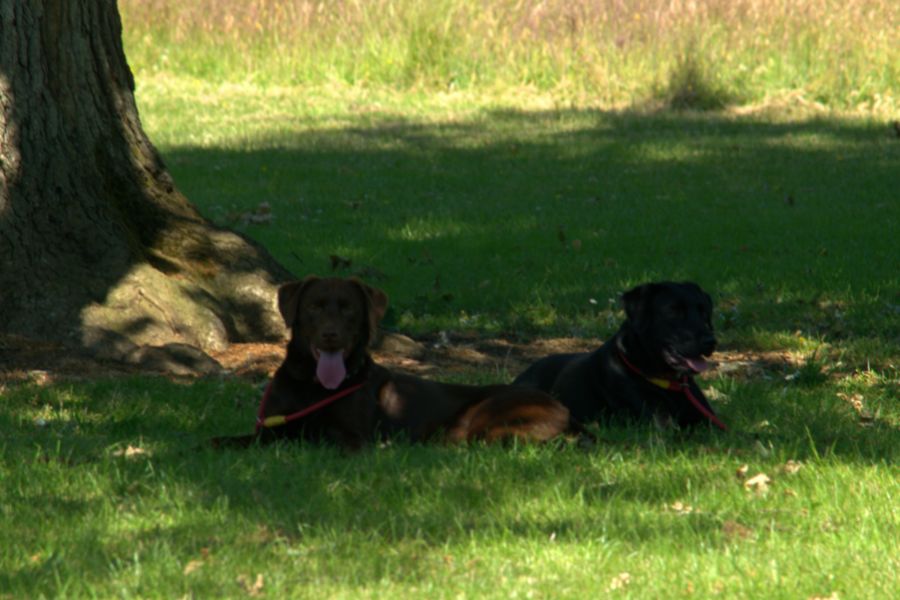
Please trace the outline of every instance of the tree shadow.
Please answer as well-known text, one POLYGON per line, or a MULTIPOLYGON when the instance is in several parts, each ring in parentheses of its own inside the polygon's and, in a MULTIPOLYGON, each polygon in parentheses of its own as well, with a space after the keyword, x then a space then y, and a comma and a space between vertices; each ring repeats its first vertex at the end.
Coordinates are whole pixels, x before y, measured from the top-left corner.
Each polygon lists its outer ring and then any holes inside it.
POLYGON ((543 335, 580 331, 606 336, 615 324, 597 323, 609 300, 631 285, 650 279, 696 279, 720 301, 720 330, 734 329, 745 344, 752 330, 778 333, 800 331, 808 338, 869 339, 895 350, 900 328, 898 284, 890 223, 900 217, 900 206, 890 198, 890 181, 900 148, 886 124, 821 118, 772 122, 760 117, 570 110, 535 112, 496 110, 467 119, 427 124, 389 115, 365 127, 309 128, 256 141, 252 151, 176 147, 165 152, 184 189, 209 217, 222 222, 267 201, 275 218, 268 224, 242 226, 296 274, 333 272, 332 255, 347 259, 335 273, 380 274, 397 313, 425 330, 460 321, 460 313, 484 317, 471 327, 543 335))

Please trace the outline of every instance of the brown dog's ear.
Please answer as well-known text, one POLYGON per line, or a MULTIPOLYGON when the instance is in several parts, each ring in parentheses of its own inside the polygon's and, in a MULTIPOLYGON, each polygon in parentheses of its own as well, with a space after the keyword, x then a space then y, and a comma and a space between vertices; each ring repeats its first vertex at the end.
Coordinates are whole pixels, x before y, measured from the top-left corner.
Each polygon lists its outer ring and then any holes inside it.
POLYGON ((279 287, 278 292, 278 306, 287 327, 291 327, 296 317, 301 297, 304 290, 308 285, 321 279, 315 275, 306 277, 302 280, 286 283, 279 287))
POLYGON ((351 281, 359 287, 365 299, 367 310, 367 315, 369 330, 369 338, 373 339, 377 331, 377 326, 385 314, 388 306, 388 297, 382 290, 372 287, 352 277, 351 281))

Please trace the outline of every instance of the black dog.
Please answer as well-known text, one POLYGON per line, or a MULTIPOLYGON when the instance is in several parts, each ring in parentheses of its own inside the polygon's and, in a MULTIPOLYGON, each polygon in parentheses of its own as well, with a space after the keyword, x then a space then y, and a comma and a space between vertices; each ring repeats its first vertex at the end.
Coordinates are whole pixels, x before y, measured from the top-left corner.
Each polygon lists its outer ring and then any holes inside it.
POLYGON ((714 352, 716 342, 711 321, 712 299, 695 283, 660 282, 642 285, 628 291, 623 296, 626 319, 615 336, 593 352, 551 355, 535 362, 515 379, 514 384, 525 385, 549 392, 568 408, 574 421, 583 423, 620 417, 642 420, 653 420, 660 425, 676 424, 682 427, 708 422, 725 429, 691 376, 709 368, 705 358, 714 352))
POLYGON ((260 408, 256 434, 213 440, 215 446, 246 446, 257 441, 264 443, 280 439, 302 439, 329 442, 351 450, 398 433, 413 442, 440 439, 449 441, 521 439, 540 442, 569 431, 569 411, 549 395, 533 388, 504 385, 473 386, 441 383, 392 372, 374 362, 367 347, 388 305, 385 293, 354 279, 310 277, 281 286, 277 304, 292 334, 284 362, 275 374, 260 408))

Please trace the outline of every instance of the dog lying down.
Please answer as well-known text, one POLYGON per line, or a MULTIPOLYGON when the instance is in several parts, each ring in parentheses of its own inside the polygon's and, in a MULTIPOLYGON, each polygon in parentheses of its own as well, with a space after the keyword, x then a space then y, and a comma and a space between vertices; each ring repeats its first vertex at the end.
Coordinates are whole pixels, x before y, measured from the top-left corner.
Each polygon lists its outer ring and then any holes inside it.
POLYGON ((519 439, 542 442, 570 430, 569 410, 546 393, 536 389, 506 385, 472 386, 440 383, 395 373, 373 362, 367 347, 388 305, 386 294, 355 279, 309 277, 280 287, 277 305, 291 333, 285 360, 275 374, 260 406, 256 434, 213 439, 215 446, 244 446, 281 439, 324 441, 353 449, 398 434, 413 442, 437 439, 450 441, 519 439))
POLYGON ((594 352, 550 355, 535 362, 515 379, 514 384, 525 385, 550 393, 568 408, 575 423, 585 423, 619 417, 641 420, 652 420, 661 427, 677 424, 680 428, 709 422, 725 431, 725 426, 718 418, 692 377, 710 367, 706 358, 712 354, 716 345, 711 319, 712 303, 710 296, 694 283, 659 282, 642 285, 628 291, 623 296, 626 319, 613 337, 594 352))

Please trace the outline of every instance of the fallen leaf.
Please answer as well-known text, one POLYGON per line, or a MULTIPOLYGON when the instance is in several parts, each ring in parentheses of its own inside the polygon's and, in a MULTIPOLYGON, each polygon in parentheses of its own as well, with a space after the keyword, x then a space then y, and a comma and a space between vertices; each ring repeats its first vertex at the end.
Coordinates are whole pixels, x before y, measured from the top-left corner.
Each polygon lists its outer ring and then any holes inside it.
POLYGON ((622 572, 613 578, 608 586, 608 590, 613 590, 622 589, 630 583, 631 577, 628 572, 622 572))
POLYGON ((859 393, 848 394, 843 392, 837 392, 837 397, 849 403, 854 410, 858 413, 862 413, 864 410, 864 396, 859 393))
POLYGON ((256 597, 261 595, 264 584, 262 574, 257 574, 255 581, 251 584, 249 576, 243 574, 238 576, 237 581, 238 585, 249 595, 252 597, 256 597))
POLYGON ((796 474, 803 467, 802 463, 792 460, 788 460, 782 467, 782 471, 786 474, 791 475, 796 474))
POLYGON ((189 575, 203 566, 204 564, 202 560, 190 560, 187 564, 183 570, 183 575, 189 575))
POLYGON ((757 493, 765 493, 768 489, 771 480, 765 473, 760 473, 744 481, 743 485, 745 489, 753 491, 757 493))
POLYGON ((736 477, 740 479, 744 479, 749 470, 749 466, 745 464, 741 466, 736 470, 736 477))
POLYGON ((118 449, 113 452, 113 456, 123 456, 129 458, 137 456, 146 455, 147 451, 141 447, 137 447, 129 445, 124 449, 118 449))
POLYGON ((682 515, 686 515, 695 512, 694 508, 690 505, 685 504, 679 501, 677 501, 667 507, 677 514, 682 515))
POLYGON ((753 530, 735 521, 728 520, 723 523, 722 530, 726 537, 731 538, 747 539, 752 535, 753 530))

